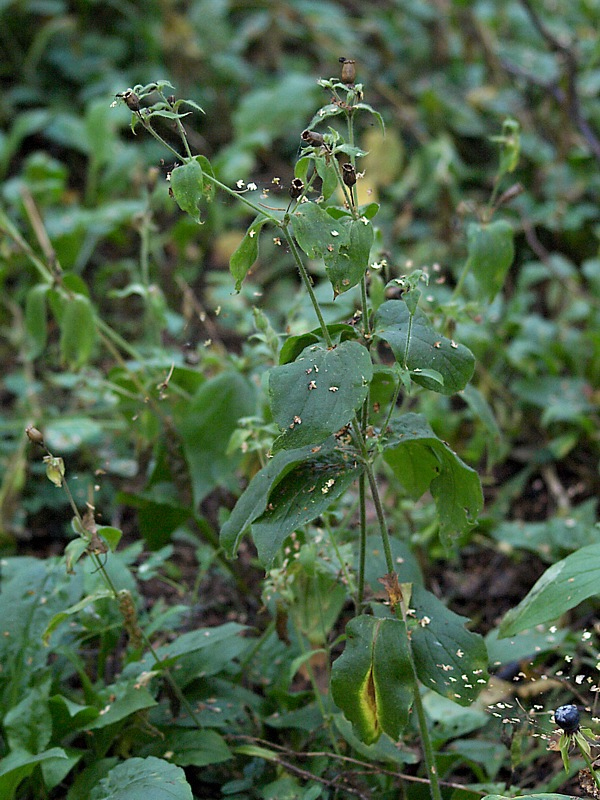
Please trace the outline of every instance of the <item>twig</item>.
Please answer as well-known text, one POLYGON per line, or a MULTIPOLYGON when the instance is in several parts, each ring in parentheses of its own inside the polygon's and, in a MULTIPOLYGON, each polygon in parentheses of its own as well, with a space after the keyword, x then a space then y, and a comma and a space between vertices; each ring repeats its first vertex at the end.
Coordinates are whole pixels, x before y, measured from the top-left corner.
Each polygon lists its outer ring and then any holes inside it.
MULTIPOLYGON (((532 83, 545 87, 560 104, 565 103, 570 118, 585 140, 596 159, 600 160, 600 140, 591 127, 582 110, 577 82, 579 65, 575 49, 570 41, 566 43, 558 38, 548 29, 530 0, 520 0, 535 29, 553 52, 560 56, 564 64, 564 73, 566 80, 566 93, 554 82, 545 84, 522 70, 519 70, 519 75, 532 83)), ((509 71, 515 72, 514 65, 509 71)), ((507 64, 503 62, 506 69, 507 64)))
MULTIPOLYGON (((278 744, 252 736, 240 734, 232 734, 229 738, 246 740, 282 753, 289 757, 304 758, 326 758, 343 762, 354 765, 369 773, 384 774, 404 781, 429 785, 430 782, 428 778, 410 775, 383 768, 381 765, 361 761, 351 757, 325 751, 311 751, 297 752, 278 744)), ((465 790, 467 784, 462 784, 440 780, 440 785, 457 790, 465 790)), ((469 789, 469 791, 483 796, 486 792, 469 789)), ((320 780, 317 776, 309 773, 310 779, 320 780)), ((278 758, 278 763, 288 767, 287 763, 278 758)), ((350 791, 347 787, 343 787, 346 791, 350 791)))

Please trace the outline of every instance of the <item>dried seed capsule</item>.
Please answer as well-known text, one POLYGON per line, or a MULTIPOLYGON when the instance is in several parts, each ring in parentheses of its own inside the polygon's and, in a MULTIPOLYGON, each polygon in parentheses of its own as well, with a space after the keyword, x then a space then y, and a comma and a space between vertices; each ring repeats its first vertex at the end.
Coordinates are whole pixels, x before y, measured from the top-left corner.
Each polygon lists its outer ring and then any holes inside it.
POLYGON ((133 91, 129 90, 121 94, 121 96, 128 107, 131 111, 136 112, 140 112, 140 101, 138 96, 133 91))
POLYGON ((44 438, 42 433, 38 429, 31 425, 28 425, 25 431, 27 436, 31 442, 43 446, 44 444, 44 438))
POLYGON ((301 135, 301 139, 308 145, 316 146, 320 146, 324 144, 324 136, 318 132, 305 129, 301 135))
POLYGON ((568 704, 557 708, 554 713, 554 718, 555 722, 565 733, 570 734, 575 732, 579 729, 580 723, 580 715, 577 706, 573 704, 568 704))
POLYGON ((304 190, 304 183, 300 178, 296 178, 292 180, 289 191, 289 193, 292 199, 298 199, 301 195, 304 190))
POLYGON ((343 181, 346 186, 351 187, 355 185, 357 180, 356 172, 354 167, 351 163, 346 163, 342 165, 342 175, 343 181))
POLYGON ((342 64, 341 77, 341 81, 346 84, 354 84, 356 75, 355 61, 353 60, 342 57, 340 57, 338 61, 342 64))

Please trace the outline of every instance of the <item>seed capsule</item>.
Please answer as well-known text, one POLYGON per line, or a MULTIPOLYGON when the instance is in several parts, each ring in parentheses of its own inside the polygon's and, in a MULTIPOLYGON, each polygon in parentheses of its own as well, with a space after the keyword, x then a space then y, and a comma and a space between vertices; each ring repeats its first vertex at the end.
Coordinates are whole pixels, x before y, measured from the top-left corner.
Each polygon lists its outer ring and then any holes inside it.
POLYGON ((338 61, 342 64, 341 77, 341 81, 346 84, 354 84, 356 75, 355 61, 353 60, 342 57, 340 57, 338 61))
POLYGON ((301 139, 308 145, 316 146, 320 146, 324 144, 324 136, 318 132, 305 129, 301 135, 301 139))
POLYGON ((43 446, 44 444, 44 438, 42 433, 38 429, 31 425, 28 425, 25 431, 27 436, 31 442, 43 446))
POLYGON ((568 704, 555 709, 554 716, 555 723, 567 734, 575 733, 579 729, 580 723, 580 715, 577 706, 573 704, 568 704))
POLYGON ((121 96, 128 107, 131 111, 136 112, 140 112, 140 101, 138 96, 132 91, 125 91, 121 96))
POLYGON ((292 180, 289 191, 290 197, 293 199, 298 199, 301 195, 304 190, 304 183, 300 178, 296 178, 292 180))
POLYGON ((346 163, 342 165, 342 175, 343 181, 346 186, 351 187, 355 185, 357 180, 356 172, 354 167, 351 163, 346 163))

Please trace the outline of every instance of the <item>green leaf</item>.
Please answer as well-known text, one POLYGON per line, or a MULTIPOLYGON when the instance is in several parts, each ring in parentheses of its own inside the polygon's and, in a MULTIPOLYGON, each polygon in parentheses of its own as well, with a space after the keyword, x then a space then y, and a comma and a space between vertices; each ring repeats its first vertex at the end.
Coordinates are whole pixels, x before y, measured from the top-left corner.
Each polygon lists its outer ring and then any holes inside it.
POLYGON ((371 360, 367 349, 355 341, 345 341, 329 351, 318 345, 308 347, 294 363, 276 367, 271 370, 269 381, 270 404, 274 419, 284 432, 275 442, 274 449, 287 449, 300 447, 307 444, 318 444, 350 422, 356 410, 366 398, 373 371, 371 360))
POLYGON ((172 668, 176 665, 176 675, 178 684, 182 686, 201 675, 204 679, 230 668, 233 660, 237 658, 253 643, 240 635, 248 629, 236 623, 226 623, 220 626, 195 630, 179 635, 175 641, 157 649, 156 654, 160 661, 158 665, 152 654, 148 653, 141 659, 128 665, 125 669, 122 677, 135 680, 144 672, 172 668))
POLYGON ((152 756, 145 758, 131 758, 111 769, 107 776, 94 788, 90 795, 90 800, 150 800, 193 800, 192 792, 182 769, 161 759, 152 756))
POLYGON ((327 160, 325 158, 315 157, 315 167, 318 174, 322 181, 321 193, 325 201, 335 192, 338 187, 338 174, 331 158, 327 160))
POLYGON ((47 645, 50 637, 54 630, 63 622, 71 616, 78 613, 98 600, 109 598, 114 598, 113 592, 107 588, 100 588, 69 607, 55 614, 50 620, 42 636, 43 643, 47 645))
POLYGON ((202 190, 205 197, 209 202, 214 198, 216 191, 214 183, 209 179, 215 177, 211 163, 204 155, 199 155, 195 157, 201 167, 203 174, 203 185, 202 190))
POLYGON ((235 290, 239 291, 245 277, 258 258, 259 248, 259 238, 260 230, 267 220, 263 217, 258 217, 251 225, 246 232, 240 244, 231 256, 229 265, 231 274, 235 281, 235 290))
POLYGON ((202 767, 212 764, 222 763, 232 758, 232 754, 227 744, 221 735, 211 729, 195 730, 178 729, 167 735, 164 745, 164 750, 173 753, 172 761, 182 767, 189 766, 202 767))
POLYGON ((598 499, 594 497, 570 509, 567 516, 554 516, 541 522, 506 521, 493 528, 491 534, 496 541, 501 542, 503 548, 509 547, 532 551, 538 554, 540 558, 549 563, 554 563, 568 553, 588 545, 600 543, 600 527, 596 523, 598 518, 597 509, 598 499))
POLYGON ((463 389, 471 378, 474 370, 475 361, 472 353, 467 348, 448 339, 436 331, 423 311, 418 307, 412 317, 404 300, 388 300, 380 306, 375 316, 375 336, 388 342, 398 363, 411 371, 411 377, 414 382, 426 388, 448 395, 453 394, 463 389), (443 379, 443 386, 438 380, 417 371, 434 369, 443 379))
POLYGON ((251 524, 266 511, 269 496, 273 488, 296 466, 302 463, 311 456, 314 448, 310 446, 279 452, 255 475, 246 489, 237 502, 229 518, 221 528, 220 539, 221 543, 229 557, 233 557, 238 548, 241 537, 251 524))
POLYGON ((85 295, 75 294, 67 301, 62 318, 59 322, 61 334, 60 339, 60 346, 61 360, 73 368, 78 368, 84 365, 90 358, 96 338, 96 326, 93 308, 90 301, 85 295))
POLYGON ((135 679, 127 681, 121 680, 117 683, 105 687, 99 696, 106 702, 99 715, 86 726, 89 730, 102 729, 125 719, 138 711, 156 706, 157 702, 147 688, 135 679))
POLYGON ((23 780, 31 775, 37 765, 50 759, 62 758, 66 759, 67 755, 62 748, 56 747, 44 752, 33 755, 23 751, 14 751, 3 757, 0 761, 0 795, 3 800, 13 800, 16 789, 23 780))
POLYGON ((44 431, 46 443, 50 450, 60 452, 64 455, 80 450, 84 445, 93 446, 99 442, 103 434, 103 428, 97 421, 87 416, 72 416, 67 413, 47 423, 44 431))
POLYGON ((198 157, 191 159, 184 164, 173 169, 170 175, 170 185, 175 199, 180 208, 191 216, 196 222, 200 223, 199 203, 202 198, 204 181, 202 167, 198 157))
POLYGON ((425 418, 418 414, 407 413, 391 424, 392 435, 384 444, 384 457, 411 498, 416 500, 429 489, 435 501, 443 537, 463 530, 474 524, 483 507, 483 498, 480 481, 476 472, 465 464, 449 447, 435 435, 425 418))
POLYGON ((600 591, 600 544, 594 544, 582 548, 551 566, 539 579, 524 599, 504 617, 499 629, 499 638, 508 637, 537 625, 557 618, 587 598, 597 595, 600 591))
POLYGON ((338 250, 331 253, 327 251, 324 256, 327 274, 336 295, 345 292, 359 283, 364 276, 369 264, 369 257, 374 235, 372 224, 365 218, 356 220, 341 220, 341 228, 348 231, 347 241, 340 241, 338 250))
POLYGON ((387 733, 393 740, 397 740, 408 722, 414 689, 407 634, 404 623, 395 619, 379 619, 372 616, 362 615, 351 620, 346 627, 347 640, 344 653, 333 663, 331 681, 332 697, 347 719, 351 721, 358 737, 368 745, 378 740, 383 732, 387 733))
POLYGON ((287 536, 303 525, 315 519, 328 509, 337 498, 343 495, 359 475, 359 469, 345 462, 337 451, 326 450, 324 454, 320 452, 311 458, 310 454, 304 462, 291 469, 277 484, 268 497, 268 509, 252 522, 252 537, 258 551, 259 560, 265 567, 270 565, 287 536))
POLYGON ((320 257, 324 259, 328 277, 333 287, 335 295, 342 293, 357 285, 365 274, 368 267, 370 251, 374 237, 372 225, 366 217, 356 220, 349 217, 342 217, 335 219, 316 203, 302 203, 292 215, 292 226, 299 245, 309 258, 316 258, 320 257))
POLYGON ((69 605, 76 582, 66 574, 62 560, 56 559, 44 561, 28 558, 4 558, 2 566, 0 600, 0 662, 3 666, 4 681, 0 686, 0 707, 7 709, 14 703, 13 698, 20 698, 36 675, 46 667, 48 652, 41 646, 42 634, 52 616, 69 605))
MULTIPOLYGON (((323 334, 321 329, 317 328, 312 331, 296 335, 289 336, 284 343, 281 348, 279 356, 279 364, 284 364, 294 362, 309 345, 314 344, 323 343, 323 334)), ((351 325, 344 323, 334 323, 327 325, 327 329, 333 343, 338 345, 341 341, 350 340, 357 340, 357 330, 351 325)))
POLYGON ((472 223, 467 227, 468 259, 466 267, 474 276, 478 285, 480 297, 491 301, 502 287, 507 273, 514 259, 513 228, 506 220, 497 220, 486 224, 472 223))
POLYGON ((236 428, 240 418, 255 413, 255 390, 251 383, 239 373, 231 371, 221 374, 203 383, 189 403, 180 411, 181 415, 176 421, 176 426, 181 438, 186 459, 190 469, 195 505, 199 504, 217 485, 234 489, 234 472, 241 458, 240 453, 227 454, 227 447, 230 437, 236 428))
POLYGON ((428 688, 462 706, 469 706, 486 686, 489 678, 487 671, 488 657, 484 639, 479 635, 465 629, 465 625, 469 620, 454 613, 432 594, 420 586, 413 586, 410 604, 418 623, 411 631, 411 645, 419 680, 428 688))
POLYGON ((20 750, 33 754, 42 752, 49 743, 52 735, 52 719, 48 704, 50 685, 49 675, 42 682, 31 687, 18 704, 9 709, 3 720, 3 726, 10 749, 14 751, 20 750))
POLYGON ((121 539, 123 534, 122 530, 112 526, 97 526, 97 532, 104 540, 108 545, 111 552, 115 552, 121 539))
POLYGON ((363 102, 354 105, 353 108, 359 110, 364 110, 368 112, 375 117, 381 129, 382 133, 385 133, 385 126, 382 115, 368 104, 363 102))
POLYGON ((27 294, 25 309, 25 322, 27 357, 32 360, 37 358, 45 351, 47 340, 47 308, 46 301, 49 285, 36 285, 27 294))

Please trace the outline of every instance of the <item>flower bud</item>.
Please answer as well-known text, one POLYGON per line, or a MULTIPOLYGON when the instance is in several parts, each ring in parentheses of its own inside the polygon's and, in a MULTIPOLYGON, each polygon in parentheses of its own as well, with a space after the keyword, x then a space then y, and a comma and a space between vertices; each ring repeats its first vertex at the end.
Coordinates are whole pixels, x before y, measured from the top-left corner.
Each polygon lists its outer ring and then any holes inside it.
POLYGON ((357 180, 356 171, 353 165, 349 163, 344 163, 342 166, 342 178, 345 185, 349 187, 353 187, 356 183, 357 180))
POLYGON ((289 191, 290 197, 293 199, 298 199, 304 191, 305 186, 303 180, 296 178, 292 180, 289 191))
POLYGON ((349 85, 354 83, 356 75, 355 61, 353 60, 342 57, 340 57, 338 61, 342 64, 341 77, 341 81, 344 83, 349 85))
POLYGON ((44 439, 43 435, 40 430, 31 425, 28 425, 25 431, 27 436, 31 442, 39 445, 44 447, 44 439))
POLYGON ((324 136, 318 132, 305 129, 301 135, 301 139, 308 145, 316 146, 320 146, 324 144, 324 136))

